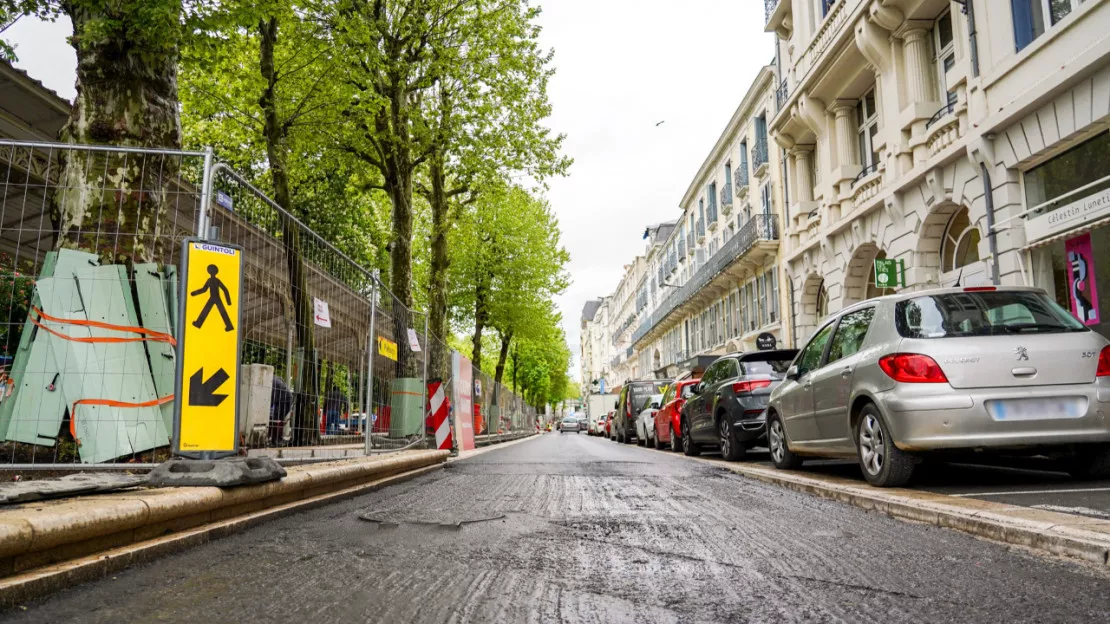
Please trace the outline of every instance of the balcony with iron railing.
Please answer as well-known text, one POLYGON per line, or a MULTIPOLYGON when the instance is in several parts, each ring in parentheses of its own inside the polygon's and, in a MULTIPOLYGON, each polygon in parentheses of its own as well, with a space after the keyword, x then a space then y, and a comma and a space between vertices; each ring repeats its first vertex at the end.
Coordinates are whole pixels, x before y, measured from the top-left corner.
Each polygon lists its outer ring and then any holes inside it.
POLYGON ((736 194, 738 197, 742 197, 747 193, 749 184, 749 178, 747 161, 743 160, 737 169, 734 174, 734 180, 736 188, 736 194))
POLYGON ((778 5, 782 1, 788 2, 791 0, 765 0, 765 23, 769 23, 778 5))
POLYGON ((769 158, 768 145, 766 141, 766 137, 762 137, 752 148, 752 161, 755 174, 758 177, 762 176, 766 171, 769 158))
POLYGON ((706 211, 707 229, 711 232, 715 231, 718 223, 718 214, 716 198, 715 196, 709 203, 706 211))
POLYGON ((789 97, 790 92, 788 82, 785 78, 780 83, 775 92, 776 106, 776 111, 781 111, 789 97))
POLYGON ((695 238, 695 233, 692 231, 687 234, 686 246, 687 244, 687 254, 692 256, 695 252, 696 247, 695 238))
MULTIPOLYGON (((632 334, 632 345, 636 344, 673 313, 678 308, 692 299, 701 291, 735 263, 748 256, 760 243, 777 242, 780 237, 779 227, 776 215, 758 214, 749 219, 706 263, 702 265, 686 283, 676 289, 662 301, 658 307, 645 317, 642 323, 632 334)), ((765 255, 769 251, 763 246, 765 255)))
POLYGON ((677 258, 678 262, 684 262, 686 258, 686 239, 680 238, 678 241, 678 256, 677 258))
POLYGON ((699 218, 696 224, 697 243, 700 244, 704 242, 706 235, 706 231, 705 224, 704 220, 699 218))
POLYGON ((733 205, 733 196, 731 183, 727 183, 720 191, 721 213, 727 216, 731 214, 733 205))

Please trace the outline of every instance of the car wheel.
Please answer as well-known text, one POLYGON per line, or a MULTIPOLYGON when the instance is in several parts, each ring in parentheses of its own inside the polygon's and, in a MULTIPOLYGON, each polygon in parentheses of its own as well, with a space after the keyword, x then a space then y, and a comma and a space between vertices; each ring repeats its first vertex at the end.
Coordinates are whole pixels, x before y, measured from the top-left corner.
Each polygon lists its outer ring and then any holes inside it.
POLYGON ((654 433, 655 435, 653 436, 654 448, 657 450, 663 450, 664 446, 659 437, 658 430, 655 430, 654 433))
POLYGON ((682 445, 683 451, 686 456, 695 457, 700 455, 700 449, 693 441, 690 435, 690 433, 688 421, 683 420, 681 425, 682 429, 682 445))
POLYGON ((1067 464, 1067 472, 1075 479, 1092 479, 1110 476, 1110 445, 1092 445, 1092 448, 1083 448, 1077 451, 1067 464))
POLYGON ((726 461, 734 462, 742 460, 746 453, 746 448, 736 440, 732 430, 732 425, 728 420, 726 415, 722 415, 719 427, 721 454, 726 461))
POLYGON ((623 438, 623 442, 626 444, 631 444, 633 441, 633 431, 626 430, 622 432, 624 437, 623 438))
POLYGON ((797 469, 802 465, 803 459, 788 449, 785 431, 780 417, 774 412, 768 412, 768 442, 772 463, 778 469, 797 469))
POLYGON ((906 484, 912 476, 915 466, 914 459, 896 447, 888 433, 877 408, 872 403, 864 406, 857 424, 856 434, 859 462, 865 478, 870 484, 881 487, 896 487, 906 484))
POLYGON ((670 448, 672 452, 682 452, 682 440, 680 436, 675 432, 673 425, 669 425, 670 435, 670 448))

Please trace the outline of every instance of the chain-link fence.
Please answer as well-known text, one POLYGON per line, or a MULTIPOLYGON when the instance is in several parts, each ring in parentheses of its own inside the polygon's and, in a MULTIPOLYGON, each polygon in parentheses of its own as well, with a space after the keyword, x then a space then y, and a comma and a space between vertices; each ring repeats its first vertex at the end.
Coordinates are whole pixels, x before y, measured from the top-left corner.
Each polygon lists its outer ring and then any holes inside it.
MULTIPOLYGON (((240 352, 238 434, 242 453, 291 457, 326 457, 435 445, 427 396, 430 382, 443 384, 450 414, 458 390, 449 373, 457 354, 435 337, 429 342, 427 314, 406 307, 370 270, 356 263, 230 168, 212 163, 211 152, 148 150, 0 141, 0 428, 0 469, 61 468, 76 464, 146 466, 168 458, 173 427, 179 307, 180 248, 188 236, 242 248, 240 352)), ((471 422, 479 444, 534 430, 536 413, 519 398, 475 368, 471 422)))

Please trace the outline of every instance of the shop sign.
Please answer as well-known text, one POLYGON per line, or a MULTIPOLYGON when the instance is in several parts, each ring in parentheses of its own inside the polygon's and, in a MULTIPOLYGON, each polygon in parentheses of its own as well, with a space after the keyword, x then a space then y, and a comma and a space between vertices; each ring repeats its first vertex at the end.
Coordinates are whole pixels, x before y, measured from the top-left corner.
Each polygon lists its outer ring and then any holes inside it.
POLYGON ((1100 315, 1090 232, 1064 241, 1069 273, 1068 289, 1070 308, 1073 315, 1086 325, 1099 325, 1100 315))
POLYGON ((756 345, 759 350, 773 350, 777 346, 777 341, 774 335, 767 332, 765 332, 758 335, 756 339, 756 345))
POLYGON ((874 262, 874 274, 876 286, 880 288, 892 288, 900 286, 905 286, 905 272, 904 261, 899 259, 876 259, 874 262))
POLYGON ((1061 232, 1073 229, 1087 223, 1110 216, 1110 187, 1057 208, 1049 212, 1027 220, 1025 226, 1027 241, 1031 243, 1061 232))

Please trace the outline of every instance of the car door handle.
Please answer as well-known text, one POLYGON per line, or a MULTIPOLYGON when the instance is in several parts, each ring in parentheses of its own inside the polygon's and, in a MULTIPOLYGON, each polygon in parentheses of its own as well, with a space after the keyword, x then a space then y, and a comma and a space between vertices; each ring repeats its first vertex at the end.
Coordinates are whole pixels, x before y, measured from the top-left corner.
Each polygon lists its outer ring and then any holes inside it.
POLYGON ((803 388, 806 389, 810 389, 812 385, 812 381, 810 380, 806 380, 803 384, 803 388))
POLYGON ((851 367, 845 367, 841 372, 841 376, 846 378, 852 375, 852 371, 851 367))

